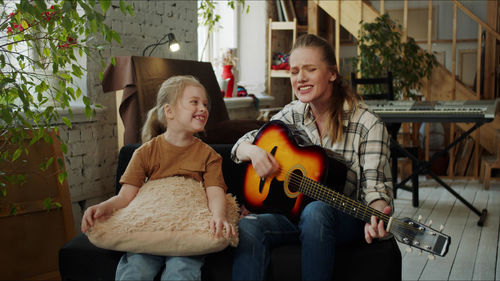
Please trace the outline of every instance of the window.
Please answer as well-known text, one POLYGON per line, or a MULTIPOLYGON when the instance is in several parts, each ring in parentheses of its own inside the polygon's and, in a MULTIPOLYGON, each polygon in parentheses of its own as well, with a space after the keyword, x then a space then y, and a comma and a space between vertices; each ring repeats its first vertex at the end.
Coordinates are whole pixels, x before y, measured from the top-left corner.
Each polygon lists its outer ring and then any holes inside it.
POLYGON ((217 77, 219 77, 222 70, 220 63, 222 54, 227 48, 237 49, 238 19, 238 9, 233 10, 228 6, 226 1, 215 1, 215 13, 221 16, 215 32, 209 34, 208 27, 200 24, 198 27, 198 57, 200 61, 207 61, 212 62, 217 77))

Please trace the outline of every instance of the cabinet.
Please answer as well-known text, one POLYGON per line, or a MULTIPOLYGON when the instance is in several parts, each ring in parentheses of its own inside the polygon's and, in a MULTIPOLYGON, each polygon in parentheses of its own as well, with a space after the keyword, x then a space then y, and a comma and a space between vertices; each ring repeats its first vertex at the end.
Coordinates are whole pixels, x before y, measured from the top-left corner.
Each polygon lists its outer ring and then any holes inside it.
MULTIPOLYGON (((33 141, 36 131, 27 131, 24 145, 28 148, 28 143, 33 143, 29 148, 29 155, 22 154, 19 159, 13 162, 1 161, 0 170, 10 175, 19 173, 24 175, 26 180, 22 186, 9 182, 5 182, 7 192, 5 196, 0 196, 0 239, 2 243, 0 253, 0 280, 55 280, 59 279, 58 264, 58 251, 64 244, 75 236, 72 207, 67 180, 60 182, 58 174, 65 171, 64 163, 60 164, 56 159, 64 159, 61 149, 58 134, 53 131, 48 132, 51 139, 50 143, 43 140, 33 141), (54 162, 42 171, 40 166, 53 156, 54 162), (10 214, 14 206, 17 211, 16 215, 10 214), (60 208, 56 202, 60 204, 60 208)), ((2 151, 16 149, 8 145, 3 147, 2 151)))

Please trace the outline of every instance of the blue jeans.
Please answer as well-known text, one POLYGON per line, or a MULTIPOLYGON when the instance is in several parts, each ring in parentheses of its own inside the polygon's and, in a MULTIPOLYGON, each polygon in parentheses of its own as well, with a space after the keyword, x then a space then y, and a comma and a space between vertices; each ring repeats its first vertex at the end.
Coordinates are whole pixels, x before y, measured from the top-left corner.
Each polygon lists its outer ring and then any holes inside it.
POLYGON ((364 239, 364 222, 341 212, 321 201, 315 201, 307 204, 300 216, 298 225, 291 222, 286 216, 278 214, 267 214, 251 215, 241 219, 238 224, 239 238, 239 243, 234 255, 232 276, 234 280, 264 280, 270 260, 270 252, 272 248, 282 245, 301 242, 301 262, 302 280, 331 280, 333 272, 333 266, 335 258, 335 246, 364 239))
POLYGON ((180 257, 176 256, 160 256, 145 254, 125 253, 121 258, 116 271, 116 280, 153 280, 155 276, 159 273, 164 263, 165 265, 165 269, 161 276, 161 280, 201 280, 201 268, 204 262, 204 256, 184 256, 180 257))

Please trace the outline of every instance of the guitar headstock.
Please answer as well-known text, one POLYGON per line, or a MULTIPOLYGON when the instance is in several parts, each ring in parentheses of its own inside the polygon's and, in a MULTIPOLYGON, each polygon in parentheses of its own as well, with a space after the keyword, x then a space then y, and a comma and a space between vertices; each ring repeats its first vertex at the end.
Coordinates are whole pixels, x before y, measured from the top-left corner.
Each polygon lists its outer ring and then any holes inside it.
POLYGON ((450 236, 444 234, 428 226, 409 218, 397 219, 393 219, 390 228, 390 232, 394 234, 395 238, 400 242, 433 254, 441 256, 445 256, 448 250, 451 240, 450 236))

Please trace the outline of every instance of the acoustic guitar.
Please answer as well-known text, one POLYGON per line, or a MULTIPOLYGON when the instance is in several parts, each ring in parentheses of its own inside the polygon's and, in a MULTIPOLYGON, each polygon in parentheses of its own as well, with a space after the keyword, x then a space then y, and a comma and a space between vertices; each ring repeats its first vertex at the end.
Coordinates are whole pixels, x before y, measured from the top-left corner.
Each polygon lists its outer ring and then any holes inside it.
POLYGON ((313 200, 320 200, 347 214, 367 222, 371 222, 371 216, 375 216, 384 222, 387 231, 392 233, 399 242, 443 257, 447 253, 451 238, 443 233, 410 218, 397 219, 341 194, 346 180, 347 168, 341 159, 327 156, 325 150, 319 146, 307 144, 299 135, 294 133, 293 127, 276 120, 267 123, 260 129, 255 139, 254 144, 271 153, 280 164, 280 169, 275 175, 264 178, 259 177, 250 163, 247 167, 243 186, 243 193, 246 205, 249 210, 256 213, 275 212, 285 214, 293 220, 297 220, 305 205, 313 200))

